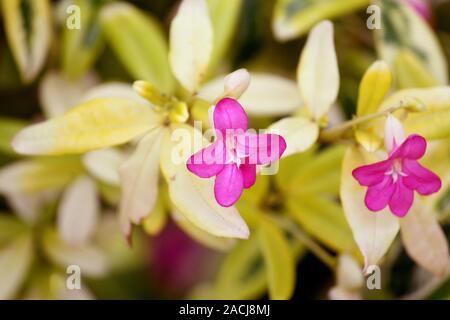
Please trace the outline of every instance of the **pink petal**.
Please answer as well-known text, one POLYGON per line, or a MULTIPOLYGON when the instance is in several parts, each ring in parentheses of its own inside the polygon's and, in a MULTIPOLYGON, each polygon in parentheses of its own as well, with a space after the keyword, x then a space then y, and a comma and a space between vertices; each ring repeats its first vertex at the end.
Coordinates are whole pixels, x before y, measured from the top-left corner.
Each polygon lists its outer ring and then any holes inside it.
POLYGON ((282 136, 275 134, 263 134, 247 133, 242 135, 238 135, 236 138, 237 144, 237 150, 239 155, 244 155, 248 157, 248 163, 262 165, 271 163, 280 159, 286 148, 286 142, 282 136))
POLYGON ((421 135, 413 134, 408 137, 396 150, 394 150, 390 156, 390 159, 396 159, 396 158, 417 160, 421 158, 425 153, 427 144, 425 139, 421 135))
POLYGON ((232 206, 240 197, 242 193, 243 189, 243 176, 241 172, 235 163, 225 165, 223 169, 217 176, 215 181, 214 190, 215 197, 217 201, 221 206, 226 207, 232 206))
POLYGON ((392 162, 390 159, 372 164, 359 167, 353 170, 352 175, 361 185, 365 186, 369 186, 376 185, 382 182, 385 177, 385 172, 389 170, 391 166, 392 162))
POLYGON ((403 184, 402 177, 399 177, 395 185, 395 189, 389 202, 389 207, 392 213, 399 217, 405 216, 409 210, 413 202, 414 195, 412 189, 410 189, 403 184))
POLYGON ((187 162, 187 167, 189 171, 202 178, 209 178, 216 175, 223 169, 225 161, 225 157, 226 151, 225 146, 222 140, 217 140, 216 142, 192 155, 187 162))
POLYGON ((402 169, 408 176, 403 178, 404 183, 408 188, 416 190, 419 193, 423 195, 428 195, 436 192, 440 190, 441 186, 441 181, 439 177, 435 174, 429 170, 420 165, 417 161, 413 160, 404 160, 403 164, 402 169))
POLYGON ((228 129, 242 130, 242 132, 246 132, 248 125, 248 120, 247 115, 243 108, 238 101, 231 98, 222 98, 217 104, 214 109, 213 117, 214 125, 215 129, 219 131, 225 137, 227 132, 225 131, 228 129))
POLYGON ((256 165, 254 164, 250 164, 244 163, 240 165, 239 170, 241 171, 243 178, 243 185, 245 189, 249 188, 254 185, 254 184, 256 180, 256 165))
POLYGON ((369 186, 365 198, 365 203, 367 208, 372 211, 378 211, 383 209, 387 206, 396 186, 393 183, 392 176, 385 175, 382 181, 375 185, 369 186))

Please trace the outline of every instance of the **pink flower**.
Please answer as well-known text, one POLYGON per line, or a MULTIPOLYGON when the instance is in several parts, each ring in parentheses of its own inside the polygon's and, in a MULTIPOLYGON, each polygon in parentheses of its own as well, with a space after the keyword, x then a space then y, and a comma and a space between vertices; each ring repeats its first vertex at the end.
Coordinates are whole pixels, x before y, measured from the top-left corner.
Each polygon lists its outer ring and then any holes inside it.
POLYGON ((215 198, 220 205, 226 207, 233 205, 240 197, 244 188, 250 188, 256 181, 256 165, 265 165, 278 160, 286 149, 286 143, 282 136, 275 134, 256 134, 247 130, 248 124, 247 114, 239 102, 231 98, 224 98, 218 102, 213 111, 213 123, 215 128, 216 138, 215 142, 191 156, 187 163, 188 170, 202 178, 208 178, 216 176, 214 188, 215 198))
POLYGON ((441 187, 441 182, 439 177, 429 170, 420 165, 418 161, 425 153, 427 144, 425 139, 418 134, 411 135, 399 145, 395 137, 390 136, 393 140, 386 141, 387 147, 391 145, 392 149, 387 160, 382 161, 372 164, 363 166, 356 169, 352 172, 354 178, 363 186, 368 187, 365 199, 365 203, 368 209, 372 211, 378 211, 384 209, 388 204, 392 213, 399 217, 405 216, 412 205, 415 191, 422 195, 429 195, 438 191, 441 187))

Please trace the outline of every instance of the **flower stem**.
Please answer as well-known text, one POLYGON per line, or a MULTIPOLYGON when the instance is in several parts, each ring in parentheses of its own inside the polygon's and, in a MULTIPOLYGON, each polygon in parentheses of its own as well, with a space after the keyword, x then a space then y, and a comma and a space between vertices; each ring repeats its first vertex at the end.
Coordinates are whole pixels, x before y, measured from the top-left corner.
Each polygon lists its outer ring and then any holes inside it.
POLYGON ((339 139, 350 129, 355 126, 374 119, 384 116, 388 114, 404 108, 409 107, 409 105, 405 105, 404 103, 400 103, 398 106, 392 107, 388 109, 375 113, 354 118, 351 120, 345 122, 333 127, 325 129, 320 133, 319 139, 324 142, 333 142, 339 139))
POLYGON ((302 243, 320 260, 332 270, 335 270, 337 263, 336 257, 334 257, 324 249, 313 239, 305 232, 290 220, 285 217, 277 215, 271 215, 271 218, 285 231, 289 233, 302 243))

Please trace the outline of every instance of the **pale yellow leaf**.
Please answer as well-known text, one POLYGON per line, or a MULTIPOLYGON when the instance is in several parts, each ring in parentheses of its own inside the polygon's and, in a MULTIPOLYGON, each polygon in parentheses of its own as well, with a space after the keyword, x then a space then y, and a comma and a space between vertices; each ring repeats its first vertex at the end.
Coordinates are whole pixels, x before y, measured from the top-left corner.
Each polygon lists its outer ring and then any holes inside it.
POLYGON ((33 258, 33 247, 31 235, 23 235, 13 240, 5 246, 0 247, 0 299, 11 299, 15 297, 27 275, 33 258))
POLYGON ((122 232, 129 237, 131 230, 131 223, 139 224, 144 217, 151 213, 156 203, 158 193, 159 165, 161 141, 163 133, 160 129, 155 129, 142 138, 132 156, 122 164, 119 171, 121 180, 121 188, 122 192, 119 213, 122 232))
POLYGON ((416 199, 408 214, 400 220, 400 225, 402 240, 408 255, 422 267, 431 272, 437 276, 445 276, 449 270, 449 250, 447 240, 445 235, 437 220, 436 214, 419 199, 416 199))
POLYGON ((213 47, 213 31, 210 19, 207 5, 205 0, 183 0, 179 7, 176 15, 172 21, 170 31, 170 46, 169 59, 172 70, 175 76, 184 88, 191 92, 195 92, 199 87, 206 74, 213 47))
POLYGON ((82 159, 84 165, 91 175, 103 182, 107 183, 114 186, 118 186, 120 184, 120 180, 118 172, 120 166, 125 159, 125 154, 119 150, 112 148, 107 148, 109 149, 104 149, 90 152, 85 154, 82 159))
MULTIPOLYGON (((240 102, 249 115, 260 116, 265 116, 286 115, 294 112, 304 105, 299 92, 298 87, 294 81, 278 76, 266 73, 251 72, 251 79, 249 87, 239 99, 240 102)), ((221 95, 224 89, 224 76, 220 76, 207 83, 200 91, 199 95, 212 103, 221 95)))
POLYGON ((375 162, 366 152, 356 147, 349 147, 345 153, 341 175, 341 185, 340 194, 342 203, 347 220, 353 233, 354 238, 364 258, 365 265, 364 271, 368 266, 378 264, 380 260, 386 253, 397 234, 399 229, 399 223, 397 218, 387 209, 377 212, 372 212, 367 209, 364 202, 364 197, 366 192, 366 188, 359 185, 352 175, 352 171, 360 166, 375 162))
POLYGON ((268 132, 279 134, 286 140, 287 147, 282 157, 286 157, 292 154, 302 152, 311 147, 316 142, 319 132, 318 124, 304 117, 289 117, 280 120, 269 127, 268 132))
POLYGON ((58 208, 57 224, 60 237, 69 244, 78 245, 86 243, 90 238, 95 230, 97 224, 100 206, 95 183, 88 176, 80 176, 77 180, 70 185, 64 192, 58 208))
POLYGON ((306 106, 317 121, 324 115, 325 115, 336 100, 339 88, 339 74, 333 36, 333 24, 329 21, 323 21, 314 27, 311 31, 302 53, 300 59, 297 71, 297 79, 301 94, 306 106))

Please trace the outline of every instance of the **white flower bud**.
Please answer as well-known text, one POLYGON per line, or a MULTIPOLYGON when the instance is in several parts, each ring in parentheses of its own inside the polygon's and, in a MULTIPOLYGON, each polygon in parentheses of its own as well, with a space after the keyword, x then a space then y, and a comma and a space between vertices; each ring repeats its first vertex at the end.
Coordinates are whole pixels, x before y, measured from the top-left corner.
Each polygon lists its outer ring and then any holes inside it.
POLYGON ((237 99, 245 92, 248 87, 250 83, 250 74, 246 69, 242 68, 235 71, 227 75, 224 80, 224 88, 225 96, 233 97, 233 98, 237 99))

